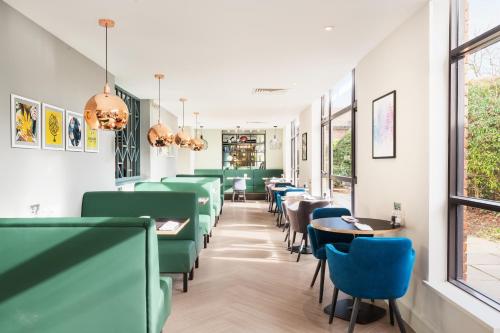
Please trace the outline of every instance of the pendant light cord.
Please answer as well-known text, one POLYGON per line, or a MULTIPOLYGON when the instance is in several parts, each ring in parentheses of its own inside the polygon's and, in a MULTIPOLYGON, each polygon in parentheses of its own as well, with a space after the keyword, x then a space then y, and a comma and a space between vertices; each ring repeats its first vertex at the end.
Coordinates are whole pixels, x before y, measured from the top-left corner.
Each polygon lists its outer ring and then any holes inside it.
POLYGON ((106 22, 105 29, 105 57, 106 75, 106 84, 108 84, 108 25, 106 22))
POLYGON ((184 112, 185 114, 184 109, 184 103, 186 102, 182 101, 183 109, 183 120, 182 131, 184 131, 184 125, 185 117, 184 112))
POLYGON ((159 94, 158 103, 158 123, 162 122, 161 121, 161 89, 160 91, 161 80, 159 76, 158 81, 158 90, 159 94))

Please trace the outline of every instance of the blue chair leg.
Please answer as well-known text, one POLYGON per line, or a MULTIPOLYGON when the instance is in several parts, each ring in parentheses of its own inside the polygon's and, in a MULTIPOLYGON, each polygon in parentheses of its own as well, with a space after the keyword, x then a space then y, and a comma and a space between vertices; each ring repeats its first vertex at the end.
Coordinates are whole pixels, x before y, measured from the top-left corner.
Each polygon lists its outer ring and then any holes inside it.
POLYGON ((398 307, 395 299, 393 299, 389 300, 390 303, 394 312, 396 319, 397 322, 401 333, 406 333, 405 326, 403 321, 398 307))
POLYGON ((310 285, 311 289, 314 286, 316 279, 321 267, 321 260, 318 260, 318 263, 316 268, 315 271, 312 281, 310 285))
POLYGON ((348 330, 348 333, 353 333, 354 331, 354 326, 355 326, 358 314, 361 301, 361 299, 356 297, 354 300, 351 317, 348 330))
POLYGON ((325 276, 326 260, 322 260, 321 263, 321 267, 320 286, 320 290, 319 303, 321 304, 323 299, 324 285, 325 276))
POLYGON ((338 288, 334 287, 333 295, 332 300, 331 307, 331 311, 329 319, 329 324, 332 324, 335 312, 336 306, 339 290, 338 288))
POLYGON ((392 304, 389 300, 389 307, 390 323, 393 327, 394 325, 394 315, 392 307, 392 304))

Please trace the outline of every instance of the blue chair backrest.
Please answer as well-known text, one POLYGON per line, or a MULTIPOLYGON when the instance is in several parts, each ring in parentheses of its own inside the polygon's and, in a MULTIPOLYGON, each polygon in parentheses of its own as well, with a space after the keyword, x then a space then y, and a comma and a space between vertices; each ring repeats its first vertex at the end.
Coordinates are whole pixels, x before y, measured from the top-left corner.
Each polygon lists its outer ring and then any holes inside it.
POLYGON ((346 215, 351 216, 351 212, 348 209, 344 208, 318 208, 313 211, 313 219, 325 218, 330 217, 340 217, 346 215))
POLYGON ((327 257, 331 279, 335 286, 344 292, 354 297, 380 299, 396 299, 401 297, 407 292, 415 258, 415 252, 412 248, 412 241, 407 238, 375 238, 359 237, 352 241, 349 253, 343 253, 335 249, 333 245, 326 245, 327 257))

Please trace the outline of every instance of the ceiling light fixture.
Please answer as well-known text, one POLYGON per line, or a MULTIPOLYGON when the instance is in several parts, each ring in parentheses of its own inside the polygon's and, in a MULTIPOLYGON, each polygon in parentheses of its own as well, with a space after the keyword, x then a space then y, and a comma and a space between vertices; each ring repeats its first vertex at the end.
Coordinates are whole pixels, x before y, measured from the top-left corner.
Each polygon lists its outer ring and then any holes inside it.
POLYGON ((153 125, 148 131, 147 138, 149 143, 152 147, 156 147, 161 148, 169 146, 173 141, 173 135, 167 126, 161 123, 161 94, 160 83, 163 78, 164 80, 164 74, 159 73, 154 75, 155 78, 158 79, 158 120, 157 124, 153 125))
POLYGON ((334 26, 327 26, 323 28, 325 29, 324 30, 328 32, 332 31, 334 28, 334 26))
POLYGON ((115 22, 110 19, 99 19, 98 24, 105 28, 105 33, 106 37, 105 42, 106 48, 105 55, 105 60, 106 80, 103 93, 96 94, 87 101, 84 111, 84 115, 87 125, 92 129, 99 129, 116 131, 124 129, 128 122, 129 112, 128 107, 121 98, 112 93, 108 81, 108 68, 107 64, 108 56, 108 28, 112 28, 115 26, 115 22))
POLYGON ((201 134, 200 133, 200 138, 203 142, 204 143, 203 150, 207 150, 208 148, 208 142, 205 138, 204 140, 203 131, 204 126, 200 126, 201 134))
POLYGON ((184 128, 185 122, 184 123, 185 117, 185 103, 187 100, 187 98, 180 98, 179 100, 182 104, 182 126, 180 131, 176 133, 174 140, 177 145, 181 148, 190 148, 190 144, 191 140, 190 136, 184 132, 184 128))
POLYGON ((198 118, 199 112, 195 112, 193 113, 195 116, 195 134, 194 138, 191 139, 191 149, 194 151, 200 151, 204 149, 203 144, 204 144, 202 140, 198 138, 198 118))
POLYGON ((274 133, 273 137, 270 141, 270 149, 272 150, 276 150, 281 149, 281 142, 278 138, 276 132, 277 127, 275 124, 274 129, 274 133))

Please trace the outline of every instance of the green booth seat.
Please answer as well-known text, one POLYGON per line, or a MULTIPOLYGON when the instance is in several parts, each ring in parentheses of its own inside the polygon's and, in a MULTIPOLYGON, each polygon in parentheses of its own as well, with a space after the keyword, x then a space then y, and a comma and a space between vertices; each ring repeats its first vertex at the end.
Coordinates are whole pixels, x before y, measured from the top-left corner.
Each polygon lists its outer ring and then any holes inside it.
MULTIPOLYGON (((200 187, 199 185, 193 186, 182 186, 176 183, 169 184, 160 182, 139 182, 135 184, 135 192, 161 191, 166 192, 191 193, 196 194, 196 204, 198 208, 198 198, 202 196, 209 196, 209 191, 200 187)), ((197 209, 198 223, 197 252, 199 253, 203 247, 206 249, 208 241, 208 236, 211 232, 212 226, 215 222, 215 212, 207 208, 211 207, 207 205, 197 209)))
POLYGON ((158 244, 154 224, 150 219, 130 218, 102 218, 18 218, 0 219, 0 332, 77 333, 93 332, 98 333, 116 332, 131 333, 159 333, 171 311, 172 291, 172 280, 168 277, 159 277, 158 244))
POLYGON ((174 178, 170 177, 165 177, 160 180, 163 182, 179 182, 202 183, 209 183, 212 185, 213 193, 212 207, 214 208, 215 212, 216 220, 215 225, 217 225, 219 218, 222 213, 222 208, 224 200, 223 194, 223 188, 221 184, 221 180, 222 176, 207 176, 190 175, 186 176, 178 176, 174 178))
MULTIPOLYGON (((222 211, 224 203, 224 177, 221 170, 216 170, 221 172, 220 174, 209 174, 211 173, 204 174, 200 172, 204 169, 198 169, 199 173, 195 174, 177 174, 176 177, 179 178, 195 177, 208 178, 215 178, 219 179, 220 184, 219 188, 220 196, 220 216, 222 213, 222 211)), ((169 177, 164 177, 166 178, 162 178, 162 180, 167 178, 169 177)))
POLYGON ((200 226, 202 231, 205 236, 205 241, 208 242, 208 236, 211 234, 212 228, 216 224, 217 210, 214 204, 216 197, 218 200, 218 195, 214 190, 218 183, 218 179, 196 178, 163 178, 161 183, 169 189, 169 190, 182 192, 184 191, 197 193, 198 197, 208 197, 208 203, 199 207, 200 221, 200 226))
POLYGON ((142 192, 108 191, 101 192, 88 192, 83 195, 81 217, 107 216, 112 217, 133 217, 148 216, 152 218, 189 218, 190 222, 176 235, 158 235, 159 268, 161 273, 183 273, 183 289, 186 293, 188 289, 188 275, 191 280, 194 275, 193 268, 198 261, 199 249, 201 250, 202 239, 199 235, 198 208, 197 197, 195 193, 154 191, 142 192))

